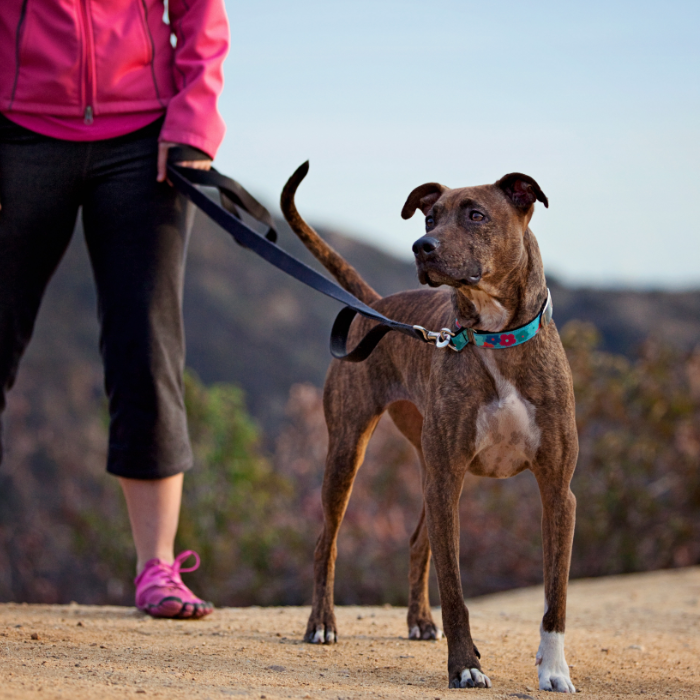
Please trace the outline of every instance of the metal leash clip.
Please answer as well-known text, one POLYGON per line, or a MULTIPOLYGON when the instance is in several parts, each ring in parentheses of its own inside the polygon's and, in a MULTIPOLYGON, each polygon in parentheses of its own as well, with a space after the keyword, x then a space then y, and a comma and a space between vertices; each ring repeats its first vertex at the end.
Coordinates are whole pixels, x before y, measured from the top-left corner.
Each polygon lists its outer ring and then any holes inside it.
POLYGON ((444 348, 449 346, 455 334, 448 328, 443 328, 439 331, 435 332, 418 325, 414 325, 413 328, 421 333, 426 342, 433 342, 437 348, 444 348))

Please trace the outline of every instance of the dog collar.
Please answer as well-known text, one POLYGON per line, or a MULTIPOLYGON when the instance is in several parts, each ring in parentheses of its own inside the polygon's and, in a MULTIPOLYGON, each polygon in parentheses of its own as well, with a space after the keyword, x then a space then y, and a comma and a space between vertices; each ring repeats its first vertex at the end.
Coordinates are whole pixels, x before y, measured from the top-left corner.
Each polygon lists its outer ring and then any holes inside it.
POLYGON ((476 331, 470 328, 464 328, 455 320, 456 325, 460 330, 451 336, 448 347, 458 352, 471 343, 476 346, 494 349, 503 349, 525 343, 535 337, 541 327, 545 327, 551 322, 553 311, 550 289, 547 289, 547 298, 540 312, 531 322, 518 328, 498 333, 493 333, 482 331, 476 331))

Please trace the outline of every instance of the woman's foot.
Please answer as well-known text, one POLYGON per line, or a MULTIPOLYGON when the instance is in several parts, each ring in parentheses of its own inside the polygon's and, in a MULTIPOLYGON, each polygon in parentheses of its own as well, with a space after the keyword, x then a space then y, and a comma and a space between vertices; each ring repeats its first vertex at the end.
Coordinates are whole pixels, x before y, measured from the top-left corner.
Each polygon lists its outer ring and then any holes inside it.
POLYGON ((181 580, 180 573, 193 571, 199 567, 200 559, 195 552, 188 550, 177 556, 171 566, 159 559, 152 559, 147 562, 143 570, 135 579, 136 591, 136 607, 154 617, 175 618, 201 618, 213 612, 213 604, 202 600, 194 595, 181 580), (195 566, 188 568, 182 568, 182 563, 192 555, 196 558, 195 566))

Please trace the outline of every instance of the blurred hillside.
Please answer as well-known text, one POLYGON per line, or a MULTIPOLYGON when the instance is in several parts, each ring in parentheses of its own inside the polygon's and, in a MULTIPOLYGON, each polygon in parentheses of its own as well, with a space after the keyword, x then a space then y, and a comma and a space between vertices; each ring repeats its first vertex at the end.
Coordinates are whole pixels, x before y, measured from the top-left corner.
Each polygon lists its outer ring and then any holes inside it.
MULTIPOLYGON (((231 382, 244 388, 249 410, 267 432, 276 433, 280 427, 290 386, 301 381, 321 385, 330 359, 328 341, 331 325, 341 305, 307 288, 235 244, 230 237, 199 213, 190 244, 184 306, 187 337, 187 363, 205 383, 231 382)), ((592 322, 602 333, 602 349, 631 356, 652 330, 680 349, 689 349, 700 341, 700 292, 651 292, 567 288, 549 278, 558 327, 573 319, 592 322)), ((89 266, 81 235, 76 235, 45 299, 34 339, 20 372, 38 372, 49 382, 67 366, 78 365, 100 371, 97 343, 96 304, 89 266)), ((321 233, 383 295, 418 286, 413 264, 398 260, 367 245, 329 231, 321 233)), ((296 256, 319 268, 284 222, 279 222, 280 244, 296 256)))
MULTIPOLYGON (((189 367, 187 402, 197 467, 187 478, 181 544, 202 551, 204 564, 197 583, 217 604, 303 603, 309 600, 313 547, 320 528, 320 492, 326 436, 319 391, 329 361, 328 334, 339 305, 301 286, 242 249, 204 219, 198 219, 191 243, 185 301, 189 367)), ((550 279, 557 323, 563 330, 576 381, 581 454, 573 488, 580 500, 573 573, 582 577, 700 563, 700 353, 690 351, 700 340, 700 294, 566 289, 550 279), (592 321, 601 333, 582 323, 565 324, 572 319, 592 321)), ((6 458, 0 469, 0 600, 108 602, 130 603, 133 556, 123 504, 114 479, 104 474, 106 433, 92 283, 82 239, 77 235, 52 284, 5 416, 6 458)), ((407 540, 420 511, 420 480, 414 454, 388 420, 380 422, 355 488, 339 543, 338 602, 406 602, 407 540)), ((526 473, 506 482, 468 478, 462 503, 462 567, 468 596, 541 581, 540 506, 534 479, 526 473)), ((337 234, 327 233, 334 246, 384 295, 416 285, 413 267, 337 234)), ((308 260, 286 227, 280 225, 281 245, 308 260)))

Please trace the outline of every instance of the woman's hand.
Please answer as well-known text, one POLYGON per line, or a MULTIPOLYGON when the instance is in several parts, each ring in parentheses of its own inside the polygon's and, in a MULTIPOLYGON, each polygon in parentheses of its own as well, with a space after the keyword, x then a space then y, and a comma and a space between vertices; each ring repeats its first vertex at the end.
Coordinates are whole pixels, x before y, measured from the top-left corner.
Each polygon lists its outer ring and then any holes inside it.
MULTIPOLYGON (((157 181, 162 182, 166 180, 168 153, 169 149, 181 145, 176 143, 163 141, 159 143, 157 171, 157 181)), ((207 170, 211 169, 212 164, 212 160, 198 160, 196 161, 186 161, 178 162, 177 165, 198 169, 207 170)))

